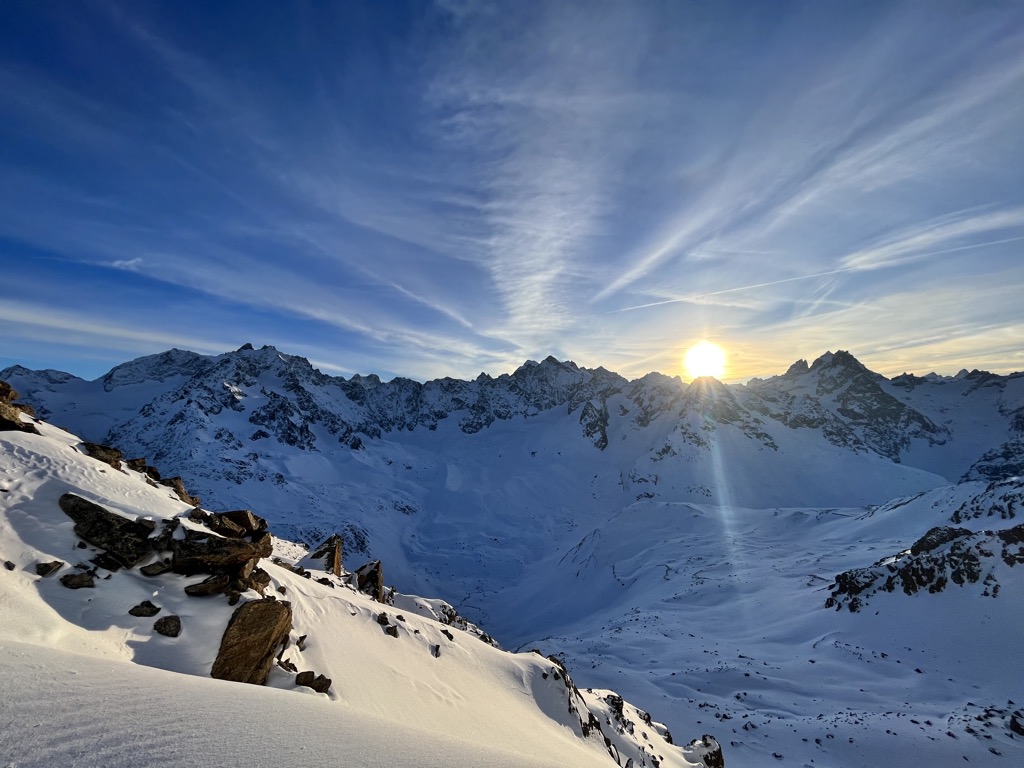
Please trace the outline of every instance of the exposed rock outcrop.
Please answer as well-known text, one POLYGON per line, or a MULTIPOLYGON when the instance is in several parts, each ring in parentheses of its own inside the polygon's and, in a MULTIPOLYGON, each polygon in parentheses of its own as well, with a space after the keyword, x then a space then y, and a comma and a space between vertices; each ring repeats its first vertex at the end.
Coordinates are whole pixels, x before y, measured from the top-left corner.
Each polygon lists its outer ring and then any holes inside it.
POLYGON ((59 498, 60 507, 75 523, 74 532, 78 537, 95 546, 103 549, 125 567, 132 568, 153 552, 154 546, 149 537, 156 525, 150 520, 132 520, 109 511, 99 505, 74 494, 66 493, 59 498))
POLYGON ((0 380, 0 431, 21 431, 36 434, 40 433, 33 423, 22 421, 21 414, 32 415, 32 409, 28 406, 13 402, 18 399, 18 393, 6 381, 0 380))

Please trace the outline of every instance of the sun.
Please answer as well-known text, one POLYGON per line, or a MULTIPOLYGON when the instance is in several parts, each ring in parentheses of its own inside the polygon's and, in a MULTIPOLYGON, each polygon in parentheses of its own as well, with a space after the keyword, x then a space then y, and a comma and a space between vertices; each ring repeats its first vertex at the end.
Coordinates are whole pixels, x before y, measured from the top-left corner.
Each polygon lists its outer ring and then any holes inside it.
POLYGON ((708 376, 720 379, 725 372, 726 362, 726 354, 723 348, 716 344, 704 340, 690 348, 686 353, 684 363, 688 376, 692 379, 708 376))

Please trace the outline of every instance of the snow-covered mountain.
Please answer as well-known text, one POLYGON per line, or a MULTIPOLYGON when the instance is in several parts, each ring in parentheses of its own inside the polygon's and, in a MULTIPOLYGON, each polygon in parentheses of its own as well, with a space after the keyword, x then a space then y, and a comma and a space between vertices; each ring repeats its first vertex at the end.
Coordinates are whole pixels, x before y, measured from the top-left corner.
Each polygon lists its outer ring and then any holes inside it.
POLYGON ((325 376, 301 358, 249 346, 214 358, 174 351, 120 365, 97 382, 14 367, 1 372, 40 413, 94 441, 110 444, 184 479, 190 491, 227 507, 251 507, 284 535, 314 543, 338 531, 348 558, 382 559, 390 581, 404 591, 440 595, 506 645, 563 654, 581 684, 615 689, 664 718, 674 731, 723 735, 729 761, 762 766, 774 753, 803 764, 877 765, 903 753, 939 766, 991 760, 1023 743, 1010 727, 1019 692, 998 664, 1014 657, 1024 627, 1020 568, 1000 561, 982 565, 1002 585, 995 599, 982 583, 948 578, 943 590, 876 590, 853 612, 840 587, 862 569, 915 568, 914 545, 934 527, 959 526, 979 535, 961 549, 985 552, 1014 521, 987 512, 1015 508, 1024 438, 1024 376, 965 371, 955 377, 879 376, 844 351, 796 363, 783 375, 729 387, 709 378, 689 384, 654 372, 636 381, 549 358, 500 377, 426 382, 325 376), (991 724, 977 737, 962 726, 976 713, 991 724))
POLYGON ((0 699, 4 716, 0 750, 6 765, 180 766, 289 765, 318 766, 722 766, 721 752, 715 740, 705 736, 688 746, 675 746, 667 728, 610 690, 580 689, 559 660, 534 653, 507 653, 444 602, 361 587, 362 578, 266 531, 265 522, 248 512, 209 513, 182 502, 173 491, 110 456, 88 456, 78 438, 49 424, 27 422, 33 429, 0 431, 0 699))

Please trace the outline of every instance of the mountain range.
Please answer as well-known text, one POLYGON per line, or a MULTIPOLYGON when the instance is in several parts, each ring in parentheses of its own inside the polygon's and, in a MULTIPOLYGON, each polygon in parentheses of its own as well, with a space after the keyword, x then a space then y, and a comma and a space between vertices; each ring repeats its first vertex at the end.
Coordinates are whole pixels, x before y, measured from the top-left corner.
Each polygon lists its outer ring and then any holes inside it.
POLYGON ((190 493, 226 508, 245 507, 266 518, 281 536, 314 544, 338 532, 348 559, 382 560, 388 580, 404 592, 440 595, 507 647, 537 647, 567 662, 581 685, 615 689, 686 734, 712 729, 736 764, 762 764, 773 757, 802 764, 877 765, 904 751, 939 766, 994 760, 1024 744, 1014 729, 1017 693, 1005 674, 1024 629, 1015 526, 1024 460, 1024 374, 999 375, 981 371, 884 378, 843 350, 794 364, 782 375, 729 386, 708 377, 689 383, 654 372, 636 380, 549 357, 502 376, 428 381, 326 376, 301 357, 247 345, 217 357, 175 350, 121 364, 96 381, 15 366, 0 372, 43 419, 182 478, 190 493))

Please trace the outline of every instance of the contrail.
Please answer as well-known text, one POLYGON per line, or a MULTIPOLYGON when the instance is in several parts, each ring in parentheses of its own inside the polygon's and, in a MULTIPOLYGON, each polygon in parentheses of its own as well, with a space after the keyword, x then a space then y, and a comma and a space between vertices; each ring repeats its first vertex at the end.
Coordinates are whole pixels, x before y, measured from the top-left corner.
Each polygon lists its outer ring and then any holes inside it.
POLYGON ((828 271, 754 284, 730 288, 711 292, 696 294, 612 310, 608 314, 631 311, 674 303, 686 302, 731 293, 757 289, 804 280, 851 272, 868 271, 934 255, 939 255, 966 250, 1024 240, 1024 236, 1017 236, 1009 238, 983 242, 923 253, 909 259, 866 266, 851 266, 828 271))

